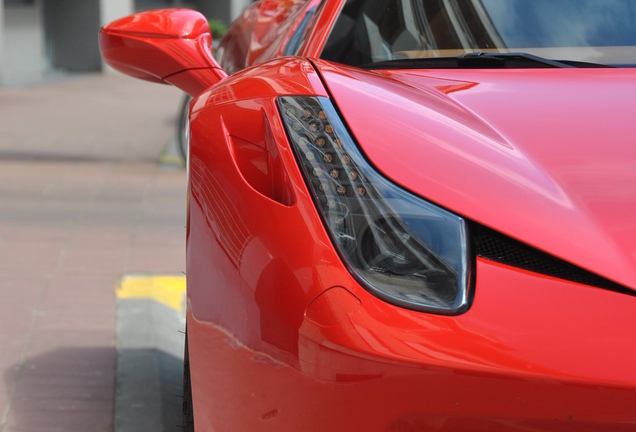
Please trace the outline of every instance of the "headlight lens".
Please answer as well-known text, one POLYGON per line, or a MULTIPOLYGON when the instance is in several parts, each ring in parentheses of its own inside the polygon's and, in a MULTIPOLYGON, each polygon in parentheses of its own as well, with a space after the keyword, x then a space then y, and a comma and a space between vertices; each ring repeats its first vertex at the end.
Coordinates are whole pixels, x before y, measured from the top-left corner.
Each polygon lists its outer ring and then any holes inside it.
POLYGON ((278 103, 284 125, 298 161, 335 245, 352 273, 368 290, 388 302, 412 309, 444 314, 459 314, 469 307, 469 258, 467 225, 463 219, 408 192, 384 178, 369 164, 356 145, 329 99, 313 97, 280 97, 278 103))

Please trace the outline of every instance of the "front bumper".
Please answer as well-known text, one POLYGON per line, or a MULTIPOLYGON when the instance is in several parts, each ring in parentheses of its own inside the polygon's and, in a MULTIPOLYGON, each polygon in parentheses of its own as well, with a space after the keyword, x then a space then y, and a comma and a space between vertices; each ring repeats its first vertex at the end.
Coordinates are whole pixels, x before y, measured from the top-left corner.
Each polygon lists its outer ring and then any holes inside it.
POLYGON ((443 316, 403 309, 378 299, 355 281, 334 249, 289 148, 273 97, 238 102, 196 103, 204 107, 192 117, 188 235, 188 333, 196 431, 366 431, 619 431, 636 430, 636 297, 543 276, 476 258, 474 299, 469 311, 457 316, 443 316), (285 173, 272 185, 287 193, 272 193, 252 169, 273 142, 285 173))
POLYGON ((361 289, 332 287, 310 304, 298 331, 297 355, 264 342, 258 350, 248 347, 222 328, 188 317, 195 406, 195 421, 205 430, 340 431, 472 431, 596 431, 636 429, 636 345, 634 341, 636 298, 527 273, 478 259, 476 295, 473 306, 464 316, 444 317, 409 311, 383 303, 361 289))

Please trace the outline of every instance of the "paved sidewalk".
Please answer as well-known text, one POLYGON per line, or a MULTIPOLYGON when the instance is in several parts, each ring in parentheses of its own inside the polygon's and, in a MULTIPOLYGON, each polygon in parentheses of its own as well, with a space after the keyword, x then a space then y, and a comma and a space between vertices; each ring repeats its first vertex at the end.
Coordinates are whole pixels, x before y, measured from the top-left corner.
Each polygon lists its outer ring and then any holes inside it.
POLYGON ((26 89, 0 89, 0 373, 0 432, 27 431, 112 431, 115 387, 115 287, 124 274, 180 274, 184 271, 185 173, 182 169, 161 166, 155 161, 172 137, 180 95, 176 89, 112 74, 78 77, 26 89))
POLYGON ((115 400, 114 432, 182 432, 183 355, 185 336, 185 275, 171 277, 133 276, 124 278, 118 287, 117 324, 117 388, 115 400))

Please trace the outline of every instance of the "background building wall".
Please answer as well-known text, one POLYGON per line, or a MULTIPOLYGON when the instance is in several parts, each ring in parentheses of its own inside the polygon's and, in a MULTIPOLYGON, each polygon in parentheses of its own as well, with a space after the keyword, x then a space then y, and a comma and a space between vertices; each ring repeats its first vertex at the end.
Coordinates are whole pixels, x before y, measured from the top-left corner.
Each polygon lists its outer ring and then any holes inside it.
POLYGON ((129 15, 135 12, 135 4, 134 0, 100 0, 100 26, 127 15, 129 15))
POLYGON ((4 0, 0 0, 0 85, 2 85, 3 79, 4 57, 3 53, 4 47, 4 0))
POLYGON ((59 69, 71 72, 96 72, 101 70, 101 59, 97 37, 97 30, 100 26, 100 0, 56 0, 46 2, 44 9, 46 35, 49 49, 48 54, 50 65, 53 69, 59 69))
POLYGON ((3 9, 2 32, 2 60, 1 64, 2 72, 0 77, 4 85, 24 82, 28 83, 38 81, 47 67, 45 53, 45 37, 42 22, 42 8, 41 1, 33 1, 22 4, 14 4, 5 2, 3 9))

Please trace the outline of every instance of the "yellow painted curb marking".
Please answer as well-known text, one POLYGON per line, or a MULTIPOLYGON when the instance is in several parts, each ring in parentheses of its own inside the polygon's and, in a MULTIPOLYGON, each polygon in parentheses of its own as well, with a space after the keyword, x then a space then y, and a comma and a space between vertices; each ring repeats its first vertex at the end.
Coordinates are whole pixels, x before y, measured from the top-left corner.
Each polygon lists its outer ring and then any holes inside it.
POLYGON ((183 312, 185 309, 186 285, 186 280, 185 276, 125 276, 116 288, 116 294, 118 299, 150 299, 160 303, 178 312, 183 312))

